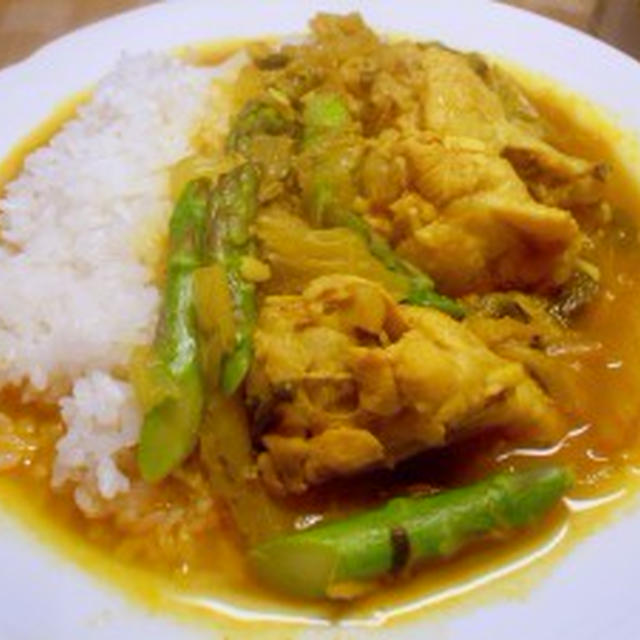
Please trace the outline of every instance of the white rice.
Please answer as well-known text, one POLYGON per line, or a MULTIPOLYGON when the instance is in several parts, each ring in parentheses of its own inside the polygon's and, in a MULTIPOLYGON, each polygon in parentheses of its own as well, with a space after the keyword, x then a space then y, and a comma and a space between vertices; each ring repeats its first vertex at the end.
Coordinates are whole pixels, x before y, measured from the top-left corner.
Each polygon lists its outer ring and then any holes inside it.
POLYGON ((61 413, 67 427, 67 434, 57 443, 57 457, 54 463, 52 480, 53 486, 59 486, 68 480, 76 481, 77 485, 74 493, 77 504, 86 512, 90 513, 95 510, 95 494, 111 500, 119 493, 129 491, 129 480, 117 466, 114 457, 124 449, 134 446, 138 441, 141 422, 141 414, 130 384, 116 380, 102 371, 94 370, 86 376, 77 380, 73 388, 73 395, 60 399, 61 413))
POLYGON ((129 488, 128 478, 116 467, 115 456, 123 449, 136 445, 141 421, 130 386, 113 376, 127 364, 133 346, 152 340, 160 297, 152 281, 151 270, 136 253, 136 238, 147 229, 156 229, 169 216, 168 168, 190 152, 189 140, 196 124, 211 105, 210 72, 190 66, 164 55, 151 54, 123 58, 113 72, 99 83, 89 103, 47 145, 28 156, 22 174, 7 187, 5 200, 0 204, 2 232, 0 248, 0 386, 20 385, 26 393, 59 401, 68 432, 58 444, 53 481, 57 486, 69 480, 80 483, 75 499, 88 510, 86 496, 97 493, 107 499, 129 488))

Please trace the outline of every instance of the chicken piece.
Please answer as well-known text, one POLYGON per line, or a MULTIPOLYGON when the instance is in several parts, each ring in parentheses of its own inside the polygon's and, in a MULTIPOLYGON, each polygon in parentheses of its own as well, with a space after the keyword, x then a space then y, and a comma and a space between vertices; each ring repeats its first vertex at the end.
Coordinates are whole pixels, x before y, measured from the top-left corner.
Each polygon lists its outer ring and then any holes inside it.
POLYGON ((485 343, 463 325, 434 310, 406 307, 402 313, 412 328, 396 343, 389 348, 394 361, 397 382, 405 405, 410 404, 422 414, 431 415, 431 423, 443 428, 444 443, 479 428, 494 425, 510 426, 517 429, 535 425, 542 438, 559 435, 561 420, 553 408, 550 401, 519 363, 504 360, 488 349, 485 343))
POLYGON ((397 253, 421 268, 431 276, 437 284, 439 290, 450 295, 458 295, 465 292, 488 289, 492 283, 487 267, 483 239, 475 236, 457 224, 441 219, 415 231, 413 236, 400 243, 397 247, 397 253))
POLYGON ((499 99, 508 120, 524 130, 539 138, 543 138, 547 131, 547 126, 539 111, 529 98, 524 90, 508 72, 496 65, 489 62, 477 53, 462 54, 473 70, 499 99))
POLYGON ((389 212, 392 217, 392 232, 390 235, 390 240, 394 246, 413 234, 420 228, 436 219, 438 214, 436 208, 430 203, 425 200, 415 192, 408 192, 389 206, 389 212))
POLYGON ((368 412, 382 416, 391 416, 396 413, 400 402, 398 389, 393 367, 393 361, 386 349, 378 348, 357 348, 353 349, 350 361, 350 368, 358 387, 359 407, 368 412))
POLYGON ((482 141, 492 152, 499 153, 507 143, 509 128, 505 113, 499 98, 486 85, 463 56, 438 46, 431 46, 424 51, 422 63, 424 69, 422 98, 421 102, 424 128, 443 136, 456 136, 476 139, 482 141))
POLYGON ((513 126, 508 127, 507 143, 502 153, 511 163, 537 199, 545 204, 566 208, 598 202, 602 199, 607 170, 605 166, 593 163, 561 152, 544 142, 550 128, 524 90, 510 74, 496 65, 487 63, 479 54, 469 54, 465 57, 473 69, 488 87, 500 100, 507 120, 513 126))
POLYGON ((440 216, 433 222, 424 226, 400 244, 398 251, 432 275, 443 291, 456 295, 489 288, 554 288, 568 277, 580 242, 578 225, 568 211, 535 202, 509 162, 488 152, 482 143, 470 139, 448 138, 443 141, 436 138, 417 139, 413 137, 403 142, 400 147, 408 159, 413 183, 421 196, 439 208, 440 216))
MULTIPOLYGON (((504 100, 504 78, 502 77, 500 94, 493 89, 497 89, 494 72, 492 82, 486 83, 475 70, 468 57, 433 45, 424 52, 424 87, 422 96, 423 127, 442 136, 459 136, 481 140, 491 154, 503 154, 524 177, 530 175, 532 184, 561 185, 565 188, 574 181, 582 180, 581 197, 585 198, 585 191, 589 192, 591 201, 600 197, 603 173, 601 165, 566 154, 558 150, 533 133, 531 127, 523 124, 521 119, 507 116, 504 100)), ((547 192, 545 203, 569 206, 567 200, 560 195, 554 197, 547 192)), ((512 101, 514 89, 509 91, 512 101)))
POLYGON ((498 157, 488 153, 485 144, 470 138, 450 137, 443 139, 433 135, 425 135, 420 137, 414 136, 398 144, 398 152, 404 155, 408 160, 410 178, 420 195, 437 207, 442 208, 454 200, 480 191, 495 190, 504 180, 513 181, 509 165, 498 157))
POLYGON ((401 143, 400 148, 408 159, 413 180, 420 194, 442 210, 454 201, 467 196, 474 196, 479 193, 492 193, 498 198, 513 205, 518 204, 531 210, 533 218, 551 223, 558 231, 546 227, 545 236, 550 232, 559 237, 570 237, 576 232, 576 226, 569 212, 538 204, 531 198, 525 185, 508 162, 502 158, 488 153, 486 148, 472 139, 450 137, 443 140, 432 138, 427 141, 411 138, 401 143))
POLYGON ((566 208, 597 204, 603 200, 609 168, 604 163, 593 163, 566 155, 531 137, 520 145, 515 143, 504 150, 503 156, 510 162, 533 196, 540 202, 548 205, 566 208))
POLYGON ((499 357, 462 324, 436 310, 398 305, 379 285, 354 276, 325 276, 312 282, 300 296, 268 297, 262 306, 255 334, 255 359, 248 381, 248 394, 258 406, 268 407, 271 414, 261 438, 265 451, 259 455, 258 466, 265 485, 277 494, 302 493, 315 484, 377 468, 392 467, 399 461, 427 449, 445 445, 468 434, 501 425, 521 434, 530 432, 543 442, 555 439, 563 429, 563 420, 541 388, 528 376, 522 365, 499 357), (289 391, 284 397, 273 392, 284 387, 289 391))
POLYGON ((386 144, 383 135, 376 140, 376 145, 364 155, 360 172, 361 189, 364 195, 374 207, 386 206, 401 197, 406 188, 406 162, 404 158, 395 153, 393 144, 394 140, 386 144))

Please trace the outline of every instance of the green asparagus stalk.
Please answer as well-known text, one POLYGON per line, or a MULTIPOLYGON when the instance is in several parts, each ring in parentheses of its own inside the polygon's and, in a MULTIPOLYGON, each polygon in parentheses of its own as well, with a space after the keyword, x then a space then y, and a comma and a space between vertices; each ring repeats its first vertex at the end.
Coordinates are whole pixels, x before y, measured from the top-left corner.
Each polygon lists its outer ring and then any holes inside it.
POLYGON ((248 372, 251 362, 253 349, 252 336, 257 313, 255 285, 242 277, 242 262, 244 257, 254 253, 255 249, 251 236, 250 226, 255 216, 257 207, 258 174, 251 163, 245 163, 221 177, 212 195, 211 227, 208 234, 209 252, 211 259, 222 266, 225 271, 234 308, 235 334, 235 344, 232 350, 223 356, 220 385, 224 393, 229 395, 235 392, 248 372))
POLYGON ((412 277, 410 280, 408 293, 404 301, 411 305, 425 307, 433 307, 447 314, 456 319, 463 319, 466 315, 467 311, 463 305, 454 299, 439 293, 425 283, 421 277, 412 277))
POLYGON ((292 131, 293 123, 286 119, 274 105, 258 100, 251 100, 244 105, 234 122, 227 140, 227 150, 246 154, 252 137, 258 133, 273 135, 288 133, 292 131))
POLYGON ((303 116, 303 145, 309 147, 328 135, 333 135, 348 127, 351 122, 351 117, 343 98, 337 94, 326 92, 320 92, 312 95, 305 105, 303 116))
POLYGON ((336 174, 340 169, 340 158, 323 157, 322 141, 334 136, 347 128, 350 122, 350 117, 346 104, 338 94, 330 93, 318 93, 310 97, 305 106, 304 116, 303 144, 308 150, 318 143, 321 149, 315 163, 315 174, 312 179, 311 195, 309 204, 314 222, 320 226, 329 227, 339 226, 349 228, 366 242, 370 252, 389 270, 403 275, 408 281, 408 293, 405 303, 421 306, 432 306, 456 318, 464 317, 465 309, 461 304, 452 299, 437 293, 434 289, 434 283, 428 275, 397 255, 386 240, 379 234, 375 232, 363 217, 341 205, 337 196, 336 174))
POLYGON ((143 478, 148 481, 158 481, 183 461, 194 446, 203 408, 203 396, 202 379, 198 363, 198 348, 193 303, 192 280, 194 270, 202 265, 206 222, 208 214, 209 181, 201 179, 188 182, 174 209, 169 226, 169 250, 166 286, 160 320, 153 348, 153 366, 160 366, 171 393, 148 411, 144 418, 138 451, 138 463, 143 478))
POLYGON ((330 597, 339 593, 343 586, 370 582, 380 577, 404 571, 425 560, 448 557, 478 537, 505 532, 532 524, 557 503, 572 483, 572 473, 564 467, 551 467, 515 473, 500 473, 476 484, 426 497, 406 497, 393 499, 380 508, 289 535, 278 537, 257 546, 250 553, 252 564, 262 579, 283 591, 306 597, 330 597))

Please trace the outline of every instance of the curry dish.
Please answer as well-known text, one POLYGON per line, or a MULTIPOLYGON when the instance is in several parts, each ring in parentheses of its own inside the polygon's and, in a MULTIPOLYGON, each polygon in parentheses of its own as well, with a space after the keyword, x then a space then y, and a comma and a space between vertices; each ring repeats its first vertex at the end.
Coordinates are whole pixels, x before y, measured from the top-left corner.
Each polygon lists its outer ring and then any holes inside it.
POLYGON ((231 107, 231 120, 219 132, 214 115, 196 127, 193 152, 173 166, 170 176, 175 208, 155 248, 154 267, 162 298, 152 342, 132 348, 128 366, 116 375, 132 384, 143 418, 138 444, 118 454, 117 465, 131 480, 130 489, 109 499, 96 495, 82 513, 73 505, 73 484, 50 485, 57 442, 65 430, 58 406, 10 384, 1 391, 0 462, 6 474, 53 517, 121 559, 163 572, 219 573, 238 590, 254 579, 283 593, 312 598, 351 599, 436 571, 471 543, 509 545, 563 515, 562 497, 591 498, 611 489, 635 460, 638 411, 637 284, 640 262, 635 190, 607 143, 572 122, 569 108, 535 98, 501 66, 478 54, 454 51, 441 43, 386 39, 376 34, 357 16, 316 15, 310 37, 298 45, 249 44, 247 63, 222 88, 231 107))

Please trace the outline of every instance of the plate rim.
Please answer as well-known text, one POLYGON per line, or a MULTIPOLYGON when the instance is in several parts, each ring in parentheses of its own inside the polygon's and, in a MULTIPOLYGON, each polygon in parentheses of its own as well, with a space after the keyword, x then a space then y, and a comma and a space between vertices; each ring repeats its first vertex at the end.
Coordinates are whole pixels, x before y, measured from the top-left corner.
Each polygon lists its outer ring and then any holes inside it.
MULTIPOLYGON (((25 76, 29 77, 48 69, 58 56, 62 55, 67 48, 84 39, 90 39, 97 34, 103 33, 106 28, 115 30, 140 20, 146 20, 151 13, 164 16, 177 11, 189 11, 189 7, 203 7, 206 3, 201 0, 174 0, 133 9, 95 22, 61 36, 39 48, 21 61, 0 70, 0 92, 5 83, 12 81, 22 82, 25 76)), ((458 0, 456 7, 464 6, 475 12, 480 6, 491 13, 506 15, 510 14, 519 16, 516 21, 545 25, 540 28, 547 32, 559 34, 560 39, 564 38, 581 43, 577 48, 587 47, 588 51, 601 50, 627 73, 633 73, 640 81, 640 64, 628 55, 593 37, 539 15, 518 8, 482 0, 458 0)), ((335 6, 354 6, 363 10, 366 18, 367 7, 378 4, 373 0, 359 2, 351 1, 332 2, 335 6)), ((429 12, 437 6, 450 7, 451 3, 446 0, 431 0, 429 12)), ((312 6, 331 4, 331 0, 325 2, 315 1, 306 3, 309 16, 313 11, 312 6)), ((402 632, 399 638, 413 638, 413 624, 408 633, 402 632)), ((255 5, 255 1, 236 0, 236 4, 255 5)), ((640 132, 640 114, 634 124, 634 129, 640 132)), ((406 6, 411 4, 410 0, 400 0, 399 4, 406 6)), ((281 5, 291 4, 291 0, 282 0, 281 5)), ((52 550, 58 560, 61 554, 56 550, 52 550)), ((173 637, 160 631, 160 637, 173 637)), ((415 629, 419 632, 422 627, 420 621, 415 629)), ((94 635, 98 638, 106 638, 111 636, 94 635)), ((140 613, 139 605, 135 605, 135 611, 140 613)), ((4 157, 8 149, 0 150, 4 157)), ((2 578, 0 578, 0 593, 2 593, 2 578)), ((618 635, 619 640, 628 636, 618 635)), ((640 532, 640 516, 637 523, 640 532)), ((0 534, 0 547, 2 547, 2 538, 0 534)), ((469 619, 476 619, 473 614, 469 619)))

